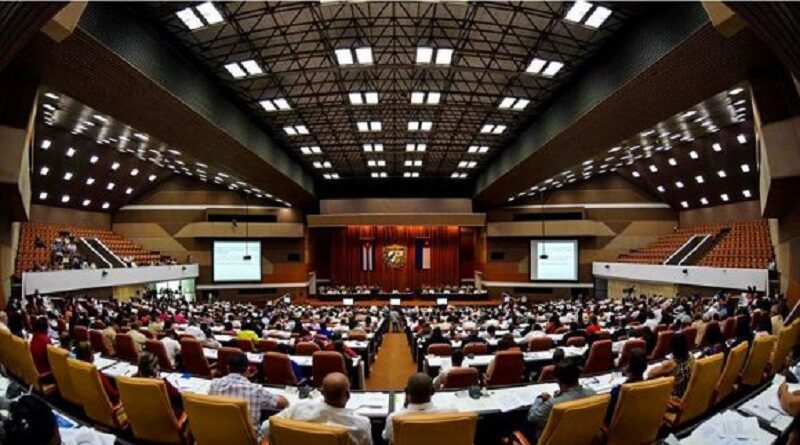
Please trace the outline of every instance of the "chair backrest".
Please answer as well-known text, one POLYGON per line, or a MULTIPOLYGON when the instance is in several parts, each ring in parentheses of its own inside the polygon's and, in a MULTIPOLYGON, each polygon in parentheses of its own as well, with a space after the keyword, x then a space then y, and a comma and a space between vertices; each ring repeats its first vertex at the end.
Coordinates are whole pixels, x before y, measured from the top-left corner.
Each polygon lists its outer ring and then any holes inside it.
POLYGON ((364 332, 348 332, 348 340, 361 341, 366 341, 367 339, 367 334, 364 332))
POLYGON ((181 348, 181 355, 185 369, 192 374, 208 377, 212 377, 212 369, 203 353, 202 345, 195 339, 187 339, 189 338, 180 340, 181 348))
POLYGON ((184 402, 184 409, 188 416, 190 432, 195 440, 195 445, 216 445, 220 444, 233 445, 256 445, 256 434, 249 414, 247 400, 229 397, 203 395, 186 392, 182 395, 184 402))
POLYGON ((586 339, 583 337, 570 337, 566 342, 566 346, 583 347, 586 343, 586 339))
POLYGON ((120 399, 123 405, 134 436, 138 439, 153 442, 162 443, 181 444, 183 440, 178 422, 174 415, 164 382, 160 379, 150 378, 139 378, 119 376, 116 381, 120 395, 120 399))
POLYGON ((76 325, 73 329, 73 339, 77 342, 89 341, 88 329, 86 326, 76 325))
POLYGON ((93 353, 99 352, 102 356, 109 357, 114 356, 114 351, 112 347, 107 343, 102 331, 97 329, 91 329, 88 334, 89 336, 89 342, 93 353))
POLYGON ((240 353, 243 351, 238 348, 230 347, 223 347, 218 350, 217 364, 216 366, 217 372, 217 376, 226 376, 229 372, 228 367, 228 363, 231 356, 235 353, 240 353))
POLYGON ((605 330, 604 330, 597 332, 594 336, 595 340, 607 340, 612 338, 612 336, 610 332, 605 330))
POLYGON ((242 351, 247 352, 254 352, 254 345, 253 341, 248 339, 236 338, 235 341, 236 347, 242 351))
POLYGON ((612 340, 600 340, 594 342, 589 350, 589 354, 585 363, 583 372, 586 374, 592 374, 607 371, 612 365, 612 358, 613 354, 612 349, 612 340))
POLYGON ((478 384, 478 380, 479 374, 477 368, 467 367, 458 367, 449 369, 445 383, 442 387, 450 389, 461 389, 470 387, 478 384))
POLYGON ((314 355, 312 354, 321 350, 321 349, 316 343, 312 342, 299 342, 295 347, 295 353, 298 355, 307 356, 314 355))
POLYGON ((13 337, 11 333, 0 330, 0 361, 13 375, 18 375, 16 371, 17 367, 14 352, 13 337))
POLYGON ((96 422, 110 428, 116 428, 119 426, 114 413, 113 407, 103 387, 98 370, 93 364, 68 358, 67 364, 71 381, 75 388, 79 388, 79 392, 82 406, 87 417, 96 422))
POLYGON ((570 328, 567 326, 561 326, 554 331, 555 334, 563 334, 569 331, 570 328))
POLYGON ((656 344, 652 352, 648 358, 648 360, 656 360, 665 358, 671 351, 671 343, 674 332, 671 330, 665 330, 658 333, 656 344))
POLYGON ((139 331, 142 334, 147 338, 145 339, 155 339, 157 338, 155 334, 153 332, 146 328, 140 328, 139 331))
POLYGON ((330 373, 339 372, 347 375, 347 372, 343 355, 336 351, 318 351, 312 354, 312 381, 315 386, 320 386, 324 378, 330 373))
POLYGON ((647 381, 625 384, 621 386, 613 417, 608 427, 607 440, 607 445, 637 445, 653 443, 655 441, 670 399, 674 381, 674 377, 667 377, 647 381))
POLYGON ((336 425, 306 422, 273 416, 269 419, 270 445, 294 445, 298 444, 309 445, 350 445, 351 441, 348 433, 348 429, 342 426, 336 425))
POLYGON ((463 347, 463 351, 465 355, 467 354, 484 355, 488 353, 488 348, 487 344, 478 342, 473 342, 468 344, 463 347))
POLYGON ((298 383, 292 369, 289 356, 281 353, 273 352, 266 352, 263 357, 263 372, 265 383, 275 385, 289 385, 296 386, 298 383))
POLYGON ((663 324, 658 324, 653 331, 653 332, 657 334, 668 329, 668 327, 667 325, 662 323, 663 324))
POLYGON ((77 388, 72 384, 67 364, 67 359, 69 355, 67 351, 52 345, 47 345, 47 357, 61 397, 71 403, 77 405, 81 404, 80 394, 77 388))
POLYGON ((473 445, 477 421, 477 413, 436 413, 420 414, 412 413, 410 414, 401 414, 393 417, 393 427, 394 445, 417 445, 421 444, 454 445, 473 445))
POLYGON ((486 382, 487 386, 499 386, 520 383, 524 377, 525 369, 525 365, 522 351, 505 350, 497 353, 487 369, 486 376, 486 382))
POLYGON ((696 348, 697 328, 691 327, 687 327, 681 330, 685 338, 687 343, 687 347, 690 351, 696 348))
POLYGON ((722 322, 721 329, 723 336, 727 339, 733 338, 735 335, 736 319, 733 317, 728 317, 722 322))
POLYGON ((144 348, 146 351, 150 352, 156 356, 159 362, 160 368, 164 371, 173 371, 173 365, 167 353, 163 343, 158 340, 151 340, 146 341, 144 348))
POLYGON ((609 394, 605 394, 559 403, 552 407, 546 424, 539 438, 538 445, 557 445, 590 444, 598 432, 603 421, 610 398, 609 394))
POLYGON ((646 352, 646 341, 641 339, 628 339, 623 345, 623 347, 620 353, 619 358, 617 365, 619 368, 623 368, 627 367, 631 352, 635 349, 638 348, 646 352))
POLYGON ((719 326, 719 322, 717 321, 711 321, 707 323, 706 323, 702 338, 699 347, 704 347, 708 346, 708 334, 711 331, 716 329, 711 326, 715 325, 719 326))
POLYGON ((680 402, 682 407, 678 421, 676 426, 681 425, 703 414, 709 408, 715 385, 720 376, 724 360, 724 354, 720 353, 711 356, 696 360, 688 383, 684 394, 680 402))
POLYGON ((555 365, 547 365, 542 368, 537 381, 539 383, 555 381, 555 365))
POLYGON ((436 343, 438 344, 433 344, 429 345, 427 350, 427 354, 431 354, 437 356, 452 356, 452 347, 450 344, 440 343, 442 344, 436 343))
POLYGON ((39 373, 33 360, 29 345, 25 340, 15 336, 12 340, 13 340, 15 359, 19 368, 20 375, 19 375, 26 384, 33 386, 34 390, 42 394, 42 386, 39 377, 39 373))
POLYGON ((799 324, 793 323, 782 328, 778 334, 777 341, 770 357, 770 362, 769 374, 772 375, 783 370, 786 364, 786 360, 790 353, 797 339, 798 325, 799 324))
POLYGON ((538 337, 531 339, 528 345, 528 350, 533 352, 542 351, 547 351, 554 348, 554 341, 549 337, 538 337))
POLYGON ((272 339, 260 339, 256 342, 256 346, 259 352, 272 352, 277 350, 278 346, 278 342, 272 339))
POLYGON ((747 357, 748 343, 742 342, 730 350, 720 377, 716 384, 714 392, 714 398, 711 405, 716 405, 727 397, 733 389, 736 380, 743 368, 747 357))
POLYGON ((137 350, 132 337, 128 334, 118 333, 115 337, 115 343, 116 357, 120 360, 126 361, 132 363, 138 363, 139 354, 137 350))
POLYGON ((765 375, 765 371, 772 351, 776 342, 775 336, 771 335, 759 335, 752 341, 747 359, 740 377, 740 381, 742 385, 752 387, 760 385, 764 381, 765 375))

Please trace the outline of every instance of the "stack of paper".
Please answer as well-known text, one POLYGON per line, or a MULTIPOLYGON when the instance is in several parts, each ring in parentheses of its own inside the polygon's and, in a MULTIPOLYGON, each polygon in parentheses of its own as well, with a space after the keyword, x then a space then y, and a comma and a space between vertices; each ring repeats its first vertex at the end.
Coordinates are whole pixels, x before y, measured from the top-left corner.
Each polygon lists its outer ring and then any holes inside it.
POLYGON ((691 435, 680 442, 684 445, 715 445, 719 443, 728 444, 754 445, 771 443, 775 440, 775 436, 761 429, 756 418, 743 416, 733 411, 726 411, 715 416, 703 423, 694 430, 691 435))
POLYGON ((386 417, 389 413, 389 395, 386 393, 369 393, 371 392, 361 393, 353 392, 347 404, 347 408, 351 409, 362 415, 370 417, 386 417))
POLYGON ((119 376, 133 376, 137 371, 137 367, 125 362, 119 362, 102 370, 104 374, 114 377, 119 376))

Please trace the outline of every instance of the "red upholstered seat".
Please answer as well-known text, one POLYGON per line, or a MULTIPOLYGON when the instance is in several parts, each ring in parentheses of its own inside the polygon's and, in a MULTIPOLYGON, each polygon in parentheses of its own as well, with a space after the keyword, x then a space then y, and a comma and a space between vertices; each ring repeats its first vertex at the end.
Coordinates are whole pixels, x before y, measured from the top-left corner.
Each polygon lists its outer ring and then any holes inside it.
POLYGON ((453 368, 448 372, 446 380, 443 386, 444 388, 453 389, 461 389, 470 387, 478 384, 478 380, 479 374, 477 368, 465 367, 460 367, 456 368, 453 368))
POLYGON ((158 340, 147 340, 144 347, 145 350, 155 355, 158 359, 161 370, 169 372, 174 370, 174 367, 167 353, 163 343, 158 340))
POLYGON ((127 334, 117 334, 115 337, 115 346, 116 356, 118 359, 132 363, 138 363, 139 354, 135 346, 133 339, 127 334))
POLYGON ((227 375, 229 371, 228 367, 228 363, 231 356, 235 353, 239 353, 243 352, 238 348, 232 347, 223 347, 218 350, 217 365, 216 363, 217 376, 223 376, 227 375))
POLYGON ((484 343, 477 342, 473 342, 464 346, 463 350, 464 354, 484 355, 488 353, 488 346, 484 343))
POLYGON ((276 351, 278 347, 278 342, 274 340, 270 339, 261 339, 257 341, 256 346, 259 352, 269 352, 276 351))
POLYGON ((584 373, 589 374, 593 374, 607 371, 612 366, 612 344, 611 340, 600 340, 593 343, 589 351, 589 355, 584 366, 584 373))
POLYGON ((641 349, 645 352, 647 347, 645 340, 639 339, 630 339, 625 342, 620 353, 619 358, 617 365, 619 368, 623 368, 627 367, 630 355, 633 350, 637 348, 641 349))
POLYGON ((549 337, 538 337, 530 340, 528 347, 528 350, 533 352, 542 351, 547 351, 554 348, 554 341, 549 337))
POLYGON ((448 356, 452 355, 452 346, 449 344, 440 343, 442 344, 433 344, 428 346, 427 354, 439 356, 448 356))
POLYGON ((246 339, 236 338, 235 341, 236 347, 240 350, 244 352, 254 352, 254 346, 253 341, 246 339))
POLYGON ((308 356, 312 355, 316 352, 322 351, 321 349, 316 343, 312 342, 301 342, 296 345, 295 350, 296 354, 299 355, 308 356))
POLYGON ((89 337, 88 328, 84 326, 76 325, 73 330, 73 339, 77 342, 84 342, 89 341, 89 337))
POLYGON ((686 327, 681 331, 686 339, 688 349, 691 350, 695 349, 696 345, 697 329, 692 327, 686 327))
POLYGON ((203 348, 199 341, 195 339, 184 339, 180 341, 181 347, 181 354, 186 371, 193 374, 210 378, 216 376, 216 369, 210 365, 203 353, 203 348))
POLYGON ((672 337, 674 334, 673 330, 660 331, 657 338, 656 344, 652 352, 648 357, 648 360, 652 360, 663 359, 667 355, 671 353, 671 345, 672 337))
POLYGON ((522 351, 516 351, 508 350, 498 352, 487 370, 486 377, 486 385, 490 387, 520 383, 523 379, 525 371, 525 366, 522 351))
POLYGON ((586 343, 586 339, 583 337, 570 337, 566 342, 566 346, 583 347, 586 343))
POLYGON ((289 385, 296 386, 298 383, 292 369, 289 356, 287 355, 275 352, 265 352, 263 359, 263 371, 265 383, 276 385, 289 385))
POLYGON ((347 375, 347 373, 344 358, 342 354, 336 351, 317 351, 312 354, 312 381, 315 386, 320 386, 324 378, 330 373, 339 372, 347 375))
POLYGON ((537 381, 539 383, 555 381, 555 365, 547 365, 542 368, 537 381))
POLYGON ((113 357, 115 354, 113 347, 107 343, 105 337, 100 330, 93 329, 89 331, 89 340, 92 352, 96 353, 99 352, 102 356, 107 357, 113 357))

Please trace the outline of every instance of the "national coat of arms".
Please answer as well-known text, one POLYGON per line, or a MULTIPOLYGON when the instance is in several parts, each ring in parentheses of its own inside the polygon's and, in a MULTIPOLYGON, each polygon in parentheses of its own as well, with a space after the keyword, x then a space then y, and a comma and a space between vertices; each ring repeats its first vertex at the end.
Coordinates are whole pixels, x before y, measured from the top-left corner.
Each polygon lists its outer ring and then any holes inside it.
POLYGON ((407 259, 407 250, 405 246, 397 244, 385 246, 382 248, 383 256, 385 262, 388 267, 398 269, 405 266, 407 259))

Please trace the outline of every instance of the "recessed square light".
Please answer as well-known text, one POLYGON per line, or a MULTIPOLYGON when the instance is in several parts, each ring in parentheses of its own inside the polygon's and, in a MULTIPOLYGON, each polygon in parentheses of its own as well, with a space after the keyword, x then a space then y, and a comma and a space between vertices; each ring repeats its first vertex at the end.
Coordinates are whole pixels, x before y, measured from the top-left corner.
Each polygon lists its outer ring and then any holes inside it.
POLYGON ((687 201, 681 201, 681 203, 680 203, 683 208, 688 208, 688 206, 689 206, 687 201))
POLYGON ((737 140, 740 144, 744 144, 747 142, 747 138, 746 135, 742 134, 740 134, 737 136, 737 140))
POLYGON ((62 195, 61 202, 64 203, 68 203, 70 200, 70 196, 68 195, 62 195))
POLYGON ((49 167, 45 166, 44 166, 40 168, 39 174, 43 176, 46 176, 49 172, 49 167))
POLYGON ((719 170, 717 173, 717 175, 721 178, 725 178, 726 176, 726 172, 723 170, 719 170))
POLYGON ((85 183, 87 185, 92 185, 95 181, 96 180, 92 177, 87 177, 85 183))
POLYGON ((740 167, 742 172, 745 173, 751 172, 750 171, 750 169, 749 164, 742 164, 740 167))
POLYGON ((709 202, 707 198, 703 197, 701 197, 700 200, 701 204, 704 205, 708 205, 709 202))
POLYGON ((111 170, 115 171, 120 167, 120 163, 118 162, 113 162, 111 166, 111 170))
POLYGON ((748 189, 746 189, 742 191, 743 196, 747 198, 750 198, 752 195, 751 191, 748 189))
POLYGON ((416 64, 429 64, 433 59, 433 48, 429 47, 417 47, 416 54, 416 64))
POLYGON ((435 61, 436 65, 450 65, 452 61, 452 58, 454 50, 450 48, 439 48, 437 51, 435 61))
POLYGON ((652 165, 652 163, 649 167, 649 170, 653 173, 659 172, 658 171, 658 169, 656 165, 652 165))
POLYGON ((676 187, 680 189, 684 187, 684 185, 682 181, 676 181, 675 184, 676 187))
POLYGON ((364 47, 360 47, 355 49, 356 59, 360 65, 361 64, 365 65, 373 63, 373 56, 371 48, 372 47, 366 46, 364 47))
POLYGON ((39 198, 40 200, 44 200, 48 197, 48 193, 46 192, 40 192, 39 194, 39 198))
POLYGON ((692 150, 689 154, 692 159, 698 159, 699 157, 698 153, 696 151, 692 150))
POLYGON ((563 68, 564 64, 561 62, 555 61, 551 61, 542 73, 543 76, 548 77, 553 77, 563 68))
POLYGON ((128 187, 125 191, 125 193, 129 195, 133 192, 133 188, 128 187))
POLYGON ((639 178, 641 176, 639 172, 638 171, 634 171, 633 170, 632 175, 635 178, 639 178))
POLYGON ((662 193, 666 192, 664 187, 659 185, 658 187, 657 185, 657 190, 662 193))
POLYGON ((340 49, 336 49, 335 52, 336 59, 340 66, 345 66, 354 64, 353 54, 349 48, 342 48, 340 49))
POLYGON ((695 176, 695 179, 698 184, 700 184, 704 183, 704 179, 702 175, 699 175, 695 176))
POLYGON ((110 181, 107 185, 106 189, 110 191, 114 189, 115 187, 115 183, 111 182, 110 181))
POLYGON ((66 156, 69 157, 73 157, 76 152, 75 148, 69 147, 66 152, 66 156))
POLYGON ((66 181, 70 181, 73 177, 73 173, 71 172, 65 172, 63 179, 66 181))
POLYGON ((135 168, 130 171, 130 176, 137 176, 139 174, 139 170, 136 168, 135 168))
POLYGON ((102 205, 102 209, 108 209, 110 207, 110 203, 108 202, 104 202, 102 205))
POLYGON ((611 10, 605 7, 601 6, 597 6, 584 23, 587 27, 594 28, 599 28, 611 14, 612 12, 611 10))
POLYGON ((572 5, 568 11, 564 18, 569 21, 576 23, 580 23, 592 7, 592 4, 586 1, 582 0, 576 0, 572 5))
POLYGON ((712 148, 715 152, 719 152, 722 151, 722 147, 720 143, 714 143, 713 145, 712 143, 712 148))
POLYGON ((82 203, 83 206, 85 207, 90 205, 91 201, 92 200, 86 199, 84 199, 82 203))
POLYGON ((725 202, 729 201, 729 195, 725 193, 724 193, 720 195, 720 198, 725 202))
POLYGON ((49 149, 52 143, 49 139, 43 139, 40 146, 41 149, 45 150, 49 149))

